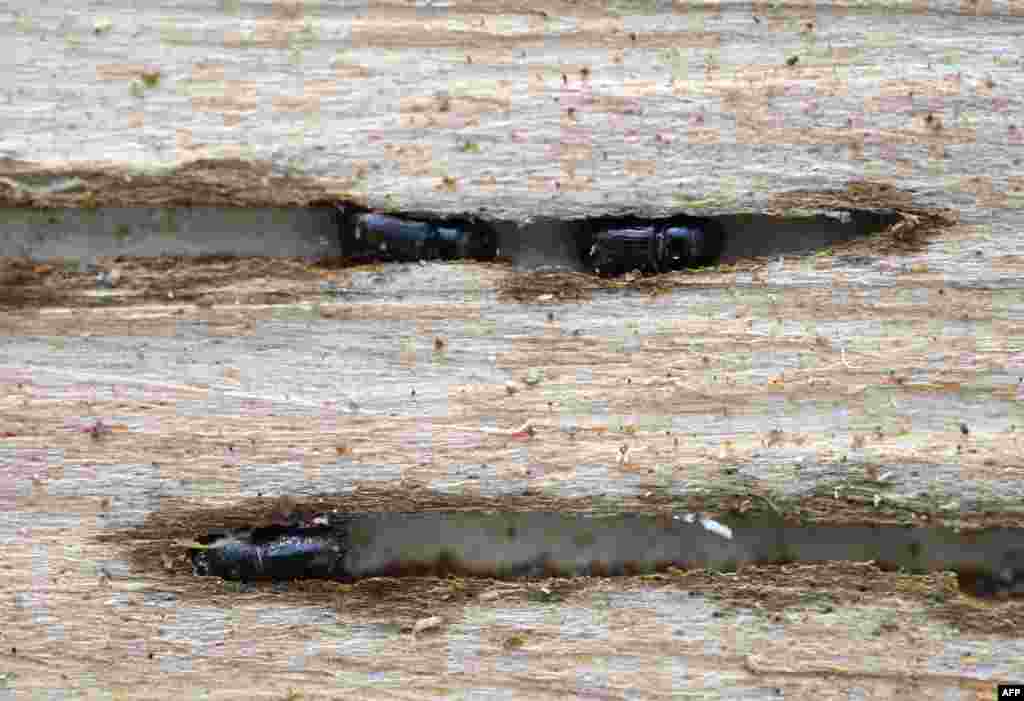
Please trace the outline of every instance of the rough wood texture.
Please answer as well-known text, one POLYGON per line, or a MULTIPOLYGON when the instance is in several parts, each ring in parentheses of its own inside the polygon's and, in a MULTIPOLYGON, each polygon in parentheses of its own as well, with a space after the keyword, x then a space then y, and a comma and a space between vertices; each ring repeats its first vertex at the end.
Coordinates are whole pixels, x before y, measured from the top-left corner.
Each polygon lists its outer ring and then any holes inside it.
POLYGON ((1020 57, 1009 41, 1020 29, 1020 3, 722 5, 474 2, 449 8, 321 3, 18 5, 3 19, 6 102, 0 97, 0 191, 6 202, 38 205, 185 202, 287 204, 355 197, 379 206, 504 217, 579 216, 611 211, 794 214, 851 202, 925 216, 927 235, 908 248, 899 231, 831 254, 607 285, 577 275, 521 275, 499 265, 439 265, 333 270, 290 263, 127 263, 116 295, 101 301, 85 275, 6 260, 0 281, 5 298, 0 355, 0 534, 6 571, 0 587, 0 678, 18 697, 56 690, 100 698, 483 698, 878 697, 906 692, 989 699, 995 682, 1024 680, 1021 601, 978 603, 959 593, 949 575, 909 576, 845 564, 608 580, 508 583, 429 579, 240 589, 191 576, 174 541, 200 529, 315 506, 322 493, 359 508, 768 509, 831 521, 941 522, 968 527, 1021 524, 1022 316, 1020 57), (952 209, 960 220, 928 219, 938 209, 952 209), (186 158, 213 159, 165 171, 186 158), (515 433, 529 419, 536 435, 515 433))
MULTIPOLYGON (((477 211, 518 221, 534 215, 581 216, 617 209, 652 212, 683 208, 698 214, 761 210, 773 194, 790 189, 840 189, 852 179, 887 180, 914 191, 920 205, 957 208, 981 219, 994 209, 1021 206, 1019 163, 1024 124, 1017 124, 1023 88, 1018 57, 1009 40, 1020 30, 1019 2, 771 3, 549 2, 527 6, 507 2, 346 4, 301 2, 251 3, 232 0, 213 5, 112 3, 93 6, 14 3, 2 29, 8 43, 1 155, 83 175, 122 166, 121 174, 145 180, 184 160, 229 159, 207 183, 222 180, 240 201, 288 202, 359 193, 373 204, 434 211, 477 211), (244 167, 244 194, 229 161, 239 158, 258 162, 244 167), (291 174, 298 178, 292 189, 264 178, 291 174)), ((65 178, 17 177, 19 164, 9 163, 8 197, 69 195, 79 185, 65 178)), ((173 198, 167 191, 101 181, 93 199, 159 201, 173 198)), ((206 187, 193 196, 224 202, 228 193, 206 187)), ((194 169, 181 178, 188 198, 196 180, 194 169)))

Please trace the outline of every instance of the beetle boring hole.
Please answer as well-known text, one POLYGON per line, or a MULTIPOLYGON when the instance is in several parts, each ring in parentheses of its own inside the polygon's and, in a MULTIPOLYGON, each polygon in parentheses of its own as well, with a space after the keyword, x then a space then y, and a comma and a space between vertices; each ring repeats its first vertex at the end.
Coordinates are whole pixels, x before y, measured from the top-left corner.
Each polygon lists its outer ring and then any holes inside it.
POLYGON ((754 257, 774 257, 785 254, 809 255, 889 231, 901 222, 902 218, 898 212, 889 209, 865 210, 843 208, 817 213, 802 213, 798 216, 726 215, 715 219, 722 232, 720 258, 724 261, 754 257))
POLYGON ((471 217, 434 217, 420 213, 376 212, 354 206, 339 207, 340 248, 344 259, 369 262, 474 259, 481 260, 510 259, 517 267, 533 270, 548 268, 581 270, 603 276, 614 276, 636 271, 653 274, 705 267, 741 258, 813 253, 884 232, 903 237, 917 226, 922 217, 883 207, 862 210, 841 205, 833 209, 793 209, 793 216, 741 214, 700 217, 683 214, 650 219, 632 215, 595 217, 572 220, 541 217, 525 224, 508 221, 486 221, 471 217))

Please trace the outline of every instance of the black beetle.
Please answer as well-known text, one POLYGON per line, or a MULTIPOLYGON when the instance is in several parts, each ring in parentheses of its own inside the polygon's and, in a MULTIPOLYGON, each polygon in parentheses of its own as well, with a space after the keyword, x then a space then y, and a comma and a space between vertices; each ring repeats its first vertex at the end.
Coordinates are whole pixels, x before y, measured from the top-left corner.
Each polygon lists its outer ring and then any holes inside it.
POLYGON ((587 266, 598 274, 614 275, 636 270, 651 273, 665 272, 705 264, 716 258, 721 247, 722 233, 710 222, 700 222, 672 223, 599 225, 593 236, 593 241, 587 256, 587 266))
POLYGON ((341 233, 342 254, 347 258, 389 261, 448 260, 463 258, 493 258, 496 254, 495 237, 489 227, 481 223, 466 221, 437 222, 416 220, 372 212, 355 212, 342 208, 341 233))
POLYGON ((191 552, 194 573, 201 576, 216 576, 230 580, 250 581, 257 580, 285 580, 309 577, 344 577, 347 539, 343 521, 332 525, 308 528, 298 527, 271 527, 227 533, 209 538, 210 543, 194 547, 191 552))

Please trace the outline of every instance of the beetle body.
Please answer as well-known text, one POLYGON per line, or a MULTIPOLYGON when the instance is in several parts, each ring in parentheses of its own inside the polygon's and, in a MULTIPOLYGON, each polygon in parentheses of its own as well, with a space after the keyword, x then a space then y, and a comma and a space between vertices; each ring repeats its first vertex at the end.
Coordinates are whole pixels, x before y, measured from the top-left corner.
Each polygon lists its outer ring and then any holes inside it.
POLYGON ((650 273, 666 272, 694 266, 716 255, 715 248, 719 238, 710 227, 692 223, 685 225, 640 225, 604 226, 595 233, 589 253, 588 265, 594 272, 605 275, 615 275, 635 270, 650 273))
POLYGON ((490 258, 496 254, 493 234, 486 226, 469 222, 432 222, 409 219, 378 213, 365 212, 342 217, 341 228, 342 253, 349 258, 382 261, 450 260, 470 257, 479 258, 490 258))
POLYGON ((606 274, 620 274, 635 269, 654 272, 658 271, 658 248, 655 228, 639 226, 611 229, 597 233, 590 251, 590 264, 595 272, 606 274))
POLYGON ((222 535, 192 552, 193 569, 197 575, 221 577, 225 579, 247 581, 271 579, 282 580, 311 577, 317 578, 345 576, 346 539, 343 523, 331 526, 310 528, 292 527, 273 527, 222 535))

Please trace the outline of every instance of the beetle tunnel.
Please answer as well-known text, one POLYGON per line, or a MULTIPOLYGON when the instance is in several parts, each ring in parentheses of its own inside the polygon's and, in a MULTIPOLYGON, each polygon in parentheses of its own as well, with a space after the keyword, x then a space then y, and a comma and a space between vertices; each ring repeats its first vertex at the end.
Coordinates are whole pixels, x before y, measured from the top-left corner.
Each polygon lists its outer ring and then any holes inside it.
POLYGON ((574 219, 536 218, 527 222, 493 220, 477 215, 444 218, 428 212, 377 212, 347 203, 327 206, 285 207, 172 206, 41 209, 18 207, 0 209, 0 256, 26 257, 35 260, 77 260, 86 268, 104 256, 297 256, 312 259, 337 258, 360 262, 469 259, 510 261, 523 271, 550 268, 618 275, 635 269, 648 273, 699 267, 744 257, 810 252, 884 231, 900 220, 900 213, 890 209, 842 209, 789 217, 749 214, 697 217, 683 213, 654 219, 628 215, 574 219))
POLYGON ((811 252, 879 233, 901 220, 894 210, 838 210, 797 217, 742 214, 701 218, 685 214, 656 218, 632 216, 607 216, 570 220, 540 218, 525 224, 469 218, 433 218, 425 213, 382 213, 348 205, 338 207, 339 247, 344 257, 362 261, 409 261, 427 259, 509 259, 521 269, 567 269, 614 276, 636 270, 648 274, 708 266, 737 258, 811 252))
POLYGON ((347 580, 378 576, 462 575, 501 578, 637 575, 667 570, 704 568, 732 571, 747 565, 873 560, 884 569, 914 572, 956 570, 962 589, 978 597, 1024 597, 1024 531, 1003 528, 964 534, 936 527, 793 525, 773 517, 739 518, 717 521, 697 514, 593 516, 544 512, 508 512, 350 513, 331 512, 290 524, 203 533, 190 551, 194 574, 240 581, 287 580, 307 578, 347 580))

